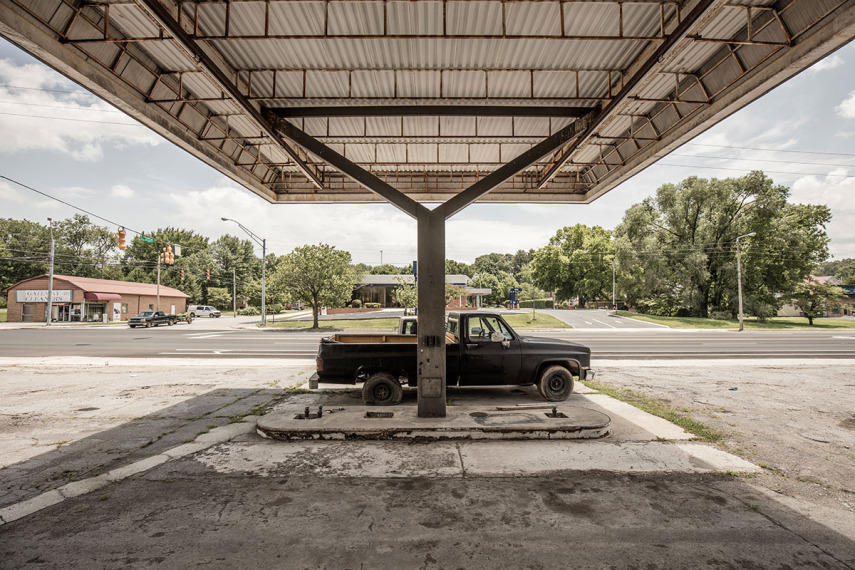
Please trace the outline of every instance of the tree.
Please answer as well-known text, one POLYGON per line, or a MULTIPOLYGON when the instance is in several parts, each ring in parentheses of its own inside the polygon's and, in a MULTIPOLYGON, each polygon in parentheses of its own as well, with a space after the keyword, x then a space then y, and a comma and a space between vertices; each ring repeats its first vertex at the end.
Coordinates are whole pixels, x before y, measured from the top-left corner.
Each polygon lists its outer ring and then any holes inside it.
POLYGON ((350 264, 351 254, 326 244, 300 246, 280 260, 274 279, 279 287, 288 292, 296 299, 311 305, 313 309, 313 328, 318 328, 318 313, 321 306, 330 306, 343 305, 350 300, 356 276, 350 264))
POLYGON ((453 300, 468 297, 466 288, 462 286, 450 284, 447 283, 445 286, 445 299, 446 305, 453 300))
POLYGON ((599 226, 589 227, 583 224, 561 228, 550 240, 549 244, 535 253, 531 266, 533 277, 539 287, 555 291, 558 298, 566 300, 578 298, 580 307, 584 307, 588 300, 608 297, 611 290, 612 276, 611 260, 614 254, 614 245, 611 238, 611 232, 599 226))
POLYGON ((232 306, 232 296, 228 289, 223 287, 209 287, 207 290, 207 295, 208 303, 216 307, 223 309, 232 306))
POLYGON ((405 309, 404 314, 407 315, 410 308, 416 308, 418 305, 418 292, 417 288, 414 284, 406 282, 401 278, 397 279, 400 284, 395 290, 396 299, 398 304, 405 309))
POLYGON ((460 262, 450 259, 446 259, 445 264, 445 273, 448 275, 466 275, 471 277, 473 274, 472 267, 466 263, 460 262))
POLYGON ((787 203, 788 189, 774 183, 761 172, 753 172, 741 178, 719 180, 690 177, 677 184, 665 184, 658 189, 655 195, 627 209, 621 224, 615 230, 619 281, 628 301, 634 301, 639 308, 652 307, 661 314, 682 314, 707 317, 714 312, 737 314, 737 296, 735 241, 738 236, 754 232, 756 236, 741 241, 745 305, 752 314, 764 315, 775 311, 798 282, 802 281, 814 266, 826 258, 828 240, 824 227, 831 217, 827 207, 787 203))
POLYGON ((818 264, 813 274, 820 276, 834 276, 840 279, 846 285, 855 285, 855 258, 847 258, 838 260, 828 261, 818 264))
POLYGON ((814 317, 819 313, 829 310, 835 301, 846 295, 845 291, 841 288, 835 285, 826 283, 822 283, 809 277, 808 279, 796 285, 792 298, 793 304, 804 313, 809 322, 812 327, 814 317))
POLYGON ((512 257, 510 254, 490 253, 476 257, 471 269, 476 273, 487 273, 495 275, 501 272, 511 272, 511 265, 512 257))

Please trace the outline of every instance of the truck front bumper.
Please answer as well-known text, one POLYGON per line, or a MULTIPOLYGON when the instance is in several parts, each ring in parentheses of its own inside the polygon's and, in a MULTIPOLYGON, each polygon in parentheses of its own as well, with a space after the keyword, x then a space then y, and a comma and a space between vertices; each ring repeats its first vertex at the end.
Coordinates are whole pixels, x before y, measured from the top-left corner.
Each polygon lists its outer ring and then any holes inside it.
POLYGON ((582 369, 582 373, 580 379, 582 381, 588 380, 593 381, 596 375, 596 370, 588 368, 586 369, 582 369))

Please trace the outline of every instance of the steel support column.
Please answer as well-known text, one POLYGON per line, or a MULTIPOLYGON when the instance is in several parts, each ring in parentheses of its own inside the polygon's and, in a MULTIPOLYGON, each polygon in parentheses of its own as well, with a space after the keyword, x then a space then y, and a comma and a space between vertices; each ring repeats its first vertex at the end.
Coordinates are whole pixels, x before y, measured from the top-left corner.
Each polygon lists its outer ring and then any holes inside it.
POLYGON ((446 413, 446 354, 445 329, 445 218, 442 206, 432 210, 421 208, 417 217, 418 257, 418 417, 444 417, 446 413))

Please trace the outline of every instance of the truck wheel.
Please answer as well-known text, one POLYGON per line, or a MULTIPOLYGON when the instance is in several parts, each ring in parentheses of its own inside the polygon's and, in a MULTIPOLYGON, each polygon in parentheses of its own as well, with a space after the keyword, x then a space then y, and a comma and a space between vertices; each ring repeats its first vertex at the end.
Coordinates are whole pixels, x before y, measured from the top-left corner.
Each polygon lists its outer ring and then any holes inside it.
POLYGON ((399 404, 402 400, 403 390, 399 382, 391 374, 385 373, 375 373, 370 376, 363 386, 363 398, 366 404, 371 405, 387 406, 399 404))
POLYGON ((546 368, 541 374, 537 384, 538 390, 545 400, 555 402, 566 400, 571 394, 573 390, 573 376, 565 367, 556 365, 546 368))
POLYGON ((196 316, 196 315, 193 311, 192 313, 191 311, 190 316, 195 318, 196 316))
POLYGON ((191 324, 193 319, 191 318, 193 317, 188 317, 186 320, 187 324, 191 324))
POLYGON ((168 323, 170 325, 168 326, 173 326, 175 324, 175 320, 174 319, 170 319, 168 323))
POLYGON ((152 322, 151 321, 147 321, 145 325, 146 328, 151 328, 152 324, 152 322))

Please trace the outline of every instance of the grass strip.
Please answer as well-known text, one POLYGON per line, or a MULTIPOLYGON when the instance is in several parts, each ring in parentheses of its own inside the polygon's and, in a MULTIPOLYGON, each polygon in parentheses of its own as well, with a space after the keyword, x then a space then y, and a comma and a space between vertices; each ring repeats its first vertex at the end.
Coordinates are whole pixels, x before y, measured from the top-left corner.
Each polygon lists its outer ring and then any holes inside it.
MULTIPOLYGON (((847 320, 824 318, 815 318, 813 326, 808 325, 807 319, 803 317, 772 317, 763 321, 753 317, 743 318, 745 330, 822 330, 851 329, 855 328, 855 320, 847 320)), ((641 314, 627 311, 617 311, 618 316, 664 325, 673 328, 716 329, 737 329, 739 325, 738 320, 720 320, 696 317, 670 317, 641 314)))
POLYGON ((715 443, 719 443, 724 439, 725 435, 692 418, 687 414, 676 411, 666 403, 655 398, 635 392, 627 388, 619 388, 599 380, 582 382, 588 387, 654 415, 662 418, 682 428, 702 440, 715 443))

